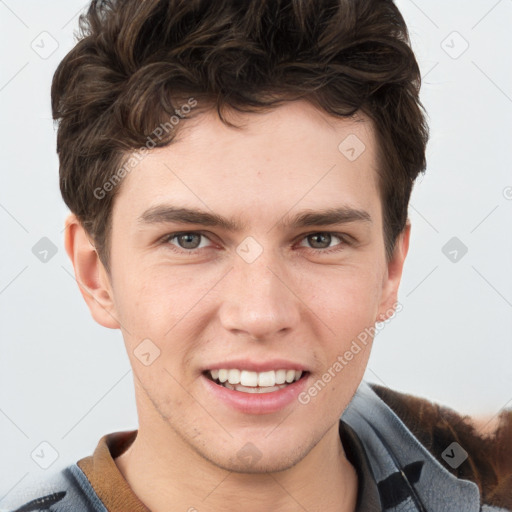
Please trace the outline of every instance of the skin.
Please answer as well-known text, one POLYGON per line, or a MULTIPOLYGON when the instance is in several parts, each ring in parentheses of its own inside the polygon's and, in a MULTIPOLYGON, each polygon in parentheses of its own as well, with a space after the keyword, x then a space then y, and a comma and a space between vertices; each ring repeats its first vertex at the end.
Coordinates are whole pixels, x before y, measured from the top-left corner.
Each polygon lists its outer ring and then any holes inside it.
POLYGON ((121 330, 133 371, 139 421, 138 435, 131 447, 114 461, 136 495, 153 511, 181 510, 218 511, 232 510, 289 512, 302 510, 354 511, 358 482, 354 467, 347 460, 337 432, 339 419, 362 380, 371 350, 372 339, 307 405, 295 402, 271 414, 245 414, 213 399, 202 381, 201 372, 209 364, 237 357, 260 360, 283 358, 307 366, 311 383, 318 380, 363 330, 392 314, 409 242, 410 223, 397 239, 392 260, 386 262, 381 208, 376 171, 376 141, 371 120, 361 115, 357 120, 334 118, 299 100, 264 114, 233 114, 232 121, 245 123, 242 131, 225 126, 211 110, 184 122, 179 141, 153 151, 124 179, 114 204, 111 246, 111 276, 107 274, 81 225, 71 213, 67 221, 66 246, 82 293, 96 322, 106 327, 121 330), (172 223, 142 225, 136 220, 147 208, 165 203, 204 210, 247 223, 246 228, 236 234, 217 227, 172 223), (357 221, 333 226, 279 227, 277 222, 304 210, 318 210, 345 205, 368 212, 372 222, 357 221), (346 158, 337 147, 349 134, 355 134, 367 148, 354 162, 346 158), (133 353, 143 339, 149 339, 160 349, 160 356, 146 367, 133 353), (259 258, 248 264, 235 250, 250 235, 264 249, 259 258), (260 452, 259 460, 243 461, 236 454, 250 441, 260 452), (165 235, 180 231, 201 231, 207 236, 183 239, 162 240, 165 235), (330 239, 315 238, 312 234, 344 232, 355 240, 350 245, 333 234, 330 239), (323 255, 325 249, 337 247, 341 250, 323 255))

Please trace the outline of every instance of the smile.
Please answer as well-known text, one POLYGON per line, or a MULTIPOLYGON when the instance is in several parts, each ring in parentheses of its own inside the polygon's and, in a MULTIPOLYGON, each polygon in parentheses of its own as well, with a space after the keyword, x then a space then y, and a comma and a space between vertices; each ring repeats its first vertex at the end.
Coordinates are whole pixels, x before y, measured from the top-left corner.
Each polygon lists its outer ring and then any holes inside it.
POLYGON ((237 369, 216 369, 206 371, 206 376, 212 380, 217 384, 228 389, 245 393, 258 393, 258 394, 275 392, 285 388, 294 382, 298 381, 304 374, 303 370, 285 369, 273 370, 261 372, 237 369))

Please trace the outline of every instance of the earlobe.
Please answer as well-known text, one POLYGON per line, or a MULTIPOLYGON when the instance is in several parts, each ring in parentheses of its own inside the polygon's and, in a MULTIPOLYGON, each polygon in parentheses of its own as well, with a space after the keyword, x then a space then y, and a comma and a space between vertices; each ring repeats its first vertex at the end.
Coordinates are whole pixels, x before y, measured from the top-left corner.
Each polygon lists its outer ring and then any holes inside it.
POLYGON ((383 322, 394 314, 398 301, 398 290, 402 275, 404 263, 408 252, 411 228, 411 224, 408 218, 404 229, 397 238, 392 259, 387 264, 387 271, 384 278, 381 300, 378 314, 375 320, 377 322, 383 322))
POLYGON ((65 239, 65 249, 74 267, 75 277, 81 293, 95 321, 105 327, 116 329, 121 328, 117 318, 110 280, 94 246, 91 242, 86 232, 74 214, 70 214, 66 220, 65 239))

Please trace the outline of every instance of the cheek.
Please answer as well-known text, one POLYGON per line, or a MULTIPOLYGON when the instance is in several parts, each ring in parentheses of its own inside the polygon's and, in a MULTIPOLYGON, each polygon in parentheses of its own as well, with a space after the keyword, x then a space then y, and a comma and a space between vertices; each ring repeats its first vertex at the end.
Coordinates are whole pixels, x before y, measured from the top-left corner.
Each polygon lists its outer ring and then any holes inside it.
POLYGON ((197 277, 197 272, 190 267, 174 268, 159 266, 145 269, 140 267, 137 272, 127 273, 119 278, 115 291, 116 312, 132 343, 148 337, 163 346, 170 340, 174 340, 176 333, 180 333, 179 340, 183 339, 183 329, 190 329, 190 325, 201 325, 200 319, 194 318, 205 311, 200 302, 208 300, 208 293, 219 279, 217 275, 202 273, 200 281, 197 277))
POLYGON ((361 267, 331 269, 322 276, 318 275, 314 278, 302 283, 306 297, 305 301, 311 308, 335 333, 337 337, 342 336, 345 340, 347 334, 354 334, 368 326, 373 325, 378 310, 382 281, 375 270, 361 267))
POLYGON ((161 280, 154 279, 146 273, 140 270, 131 272, 127 271, 119 276, 114 289, 116 309, 118 317, 126 332, 134 340, 147 337, 153 338, 167 326, 167 330, 172 326, 174 307, 176 288, 172 288, 161 280))

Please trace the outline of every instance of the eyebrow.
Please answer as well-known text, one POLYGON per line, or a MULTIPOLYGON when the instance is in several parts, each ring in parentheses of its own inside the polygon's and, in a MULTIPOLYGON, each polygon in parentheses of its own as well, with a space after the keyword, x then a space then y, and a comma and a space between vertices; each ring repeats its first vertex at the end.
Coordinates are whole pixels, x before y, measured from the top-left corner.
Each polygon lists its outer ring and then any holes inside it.
MULTIPOLYGON (((142 225, 148 225, 174 222, 188 224, 197 224, 212 227, 218 227, 230 232, 241 232, 246 228, 246 224, 237 219, 226 218, 214 213, 193 209, 168 205, 157 205, 145 211, 138 217, 137 222, 142 225)), ((325 226, 360 221, 372 223, 372 218, 367 211, 346 206, 326 209, 316 211, 306 210, 291 217, 286 216, 276 223, 280 228, 297 228, 320 225, 325 226)))

